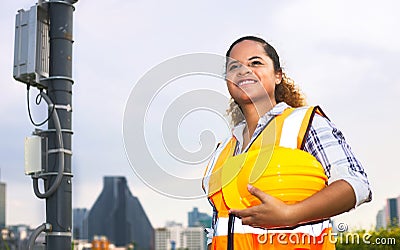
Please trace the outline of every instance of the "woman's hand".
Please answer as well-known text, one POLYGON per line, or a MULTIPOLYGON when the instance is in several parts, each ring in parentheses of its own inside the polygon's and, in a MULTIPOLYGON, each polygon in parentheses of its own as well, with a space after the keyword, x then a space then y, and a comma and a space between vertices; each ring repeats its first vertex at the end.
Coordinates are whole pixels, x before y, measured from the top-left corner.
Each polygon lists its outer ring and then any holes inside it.
POLYGON ((292 206, 286 204, 280 200, 265 193, 254 186, 248 185, 248 191, 253 195, 257 197, 261 202, 261 204, 253 207, 241 210, 230 210, 230 213, 236 216, 241 217, 243 224, 249 225, 255 227, 261 227, 266 228, 279 227, 292 226, 296 225, 300 221, 296 221, 295 215, 291 210, 292 206))
POLYGON ((350 184, 343 180, 339 180, 332 183, 310 197, 298 203, 292 205, 288 205, 278 199, 273 197, 250 185, 248 187, 249 192, 258 198, 262 203, 259 205, 249 208, 241 210, 230 210, 231 213, 241 218, 243 224, 251 225, 251 226, 268 228, 292 226, 302 223, 319 220, 331 217, 342 213, 348 211, 356 205, 356 198, 353 190, 350 184))

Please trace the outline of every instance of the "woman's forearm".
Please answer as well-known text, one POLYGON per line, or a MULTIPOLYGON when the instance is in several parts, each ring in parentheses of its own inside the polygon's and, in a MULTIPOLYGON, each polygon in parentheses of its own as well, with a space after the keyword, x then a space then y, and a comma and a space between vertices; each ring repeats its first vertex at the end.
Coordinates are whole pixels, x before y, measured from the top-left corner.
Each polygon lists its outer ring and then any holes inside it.
POLYGON ((337 215, 350 210, 355 207, 356 202, 356 198, 353 189, 349 183, 343 180, 339 180, 332 183, 325 188, 303 201, 298 203, 291 206, 290 210, 291 218, 294 224, 297 224, 305 222, 313 221, 337 215))

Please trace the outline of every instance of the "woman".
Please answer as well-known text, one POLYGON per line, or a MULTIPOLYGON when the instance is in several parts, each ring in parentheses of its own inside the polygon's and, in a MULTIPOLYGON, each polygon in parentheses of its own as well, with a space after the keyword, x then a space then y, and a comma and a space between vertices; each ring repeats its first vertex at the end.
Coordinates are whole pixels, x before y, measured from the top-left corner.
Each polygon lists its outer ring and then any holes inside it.
MULTIPOLYGON (((335 249, 334 242, 332 241, 330 217, 340 214, 371 200, 371 193, 366 173, 346 142, 342 134, 326 117, 319 108, 302 108, 305 104, 304 98, 294 84, 283 72, 275 49, 260 37, 246 36, 237 40, 231 45, 226 54, 226 74, 228 90, 233 100, 229 111, 235 126, 232 137, 218 147, 206 171, 203 186, 214 209, 213 224, 209 232, 209 249, 335 249), (292 148, 307 152, 322 166, 327 185, 305 199, 297 202, 285 202, 251 185, 247 185, 247 190, 253 197, 253 202, 247 201, 239 179, 245 174, 246 162, 238 167, 234 176, 227 181, 223 177, 229 168, 234 168, 235 157, 239 158, 251 151, 256 153, 266 152, 272 156, 274 150, 264 150, 263 142, 258 142, 262 136, 269 139, 274 148, 292 148), (289 125, 289 120, 293 120, 301 111, 304 117, 300 119, 299 129, 293 132, 289 125), (232 193, 232 184, 239 186, 239 190, 232 193), (290 142, 293 135, 287 136, 287 134, 295 134, 294 144, 290 142)), ((268 167, 272 160, 266 160, 263 172, 268 167)))

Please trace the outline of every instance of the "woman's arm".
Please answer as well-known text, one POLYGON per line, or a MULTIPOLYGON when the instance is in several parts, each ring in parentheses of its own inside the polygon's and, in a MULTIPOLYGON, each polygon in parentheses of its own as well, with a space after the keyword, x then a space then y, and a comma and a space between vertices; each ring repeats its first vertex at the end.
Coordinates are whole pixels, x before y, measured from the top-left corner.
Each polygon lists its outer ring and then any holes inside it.
POLYGON ((353 189, 345 180, 340 180, 335 182, 308 198, 296 204, 288 205, 278 199, 271 196, 254 187, 249 185, 248 189, 250 193, 259 198, 262 204, 249 208, 241 210, 231 210, 230 213, 242 218, 242 223, 248 225, 266 228, 293 226, 301 223, 318 220, 330 217, 347 211, 354 207, 356 201, 353 189))
POLYGON ((356 202, 355 207, 371 200, 372 194, 367 177, 367 175, 361 163, 354 153, 344 137, 343 133, 331 122, 326 118, 316 114, 313 120, 306 138, 303 150, 313 155, 322 165, 328 178, 328 184, 330 185, 336 181, 343 180, 347 182, 352 188, 356 198, 356 202))
POLYGON ((361 164, 354 155, 350 147, 345 140, 343 134, 326 118, 316 114, 313 121, 306 139, 304 150, 316 157, 321 163, 328 177, 328 186, 305 200, 294 205, 287 205, 281 201, 271 196, 266 194, 254 187, 249 186, 249 191, 263 202, 261 205, 242 210, 232 210, 233 214, 242 217, 243 223, 256 226, 269 227, 294 226, 299 223, 327 218, 347 211, 363 203, 371 200, 371 192, 366 174, 361 164))

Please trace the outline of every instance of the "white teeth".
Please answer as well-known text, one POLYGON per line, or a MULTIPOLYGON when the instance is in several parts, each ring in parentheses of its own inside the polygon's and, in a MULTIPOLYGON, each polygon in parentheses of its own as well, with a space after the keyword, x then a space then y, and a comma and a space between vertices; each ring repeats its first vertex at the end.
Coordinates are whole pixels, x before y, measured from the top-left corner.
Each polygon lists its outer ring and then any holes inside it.
POLYGON ((242 80, 244 81, 240 81, 238 84, 238 86, 247 85, 248 84, 252 84, 256 82, 255 80, 242 80))

